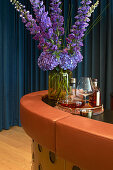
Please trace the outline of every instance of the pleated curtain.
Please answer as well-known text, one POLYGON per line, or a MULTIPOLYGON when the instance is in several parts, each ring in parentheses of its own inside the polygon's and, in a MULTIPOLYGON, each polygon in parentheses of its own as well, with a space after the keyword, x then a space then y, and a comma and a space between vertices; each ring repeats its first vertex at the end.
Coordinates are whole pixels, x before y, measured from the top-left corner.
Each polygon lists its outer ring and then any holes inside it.
MULTIPOLYGON (((25 29, 24 25, 19 17, 19 14, 15 11, 14 6, 11 5, 10 0, 1 0, 0 3, 0 130, 4 129, 8 129, 12 126, 17 125, 21 125, 20 121, 19 106, 21 97, 26 94, 36 91, 48 89, 48 72, 44 72, 38 68, 37 59, 40 54, 40 52, 37 47, 38 42, 35 42, 29 32, 25 29)), ((82 53, 84 57, 83 62, 79 64, 73 72, 73 76, 77 78, 78 81, 81 76, 90 76, 93 78, 98 78, 99 84, 102 94, 102 101, 104 104, 105 108, 109 109, 110 105, 110 94, 113 90, 113 27, 113 0, 100 0, 100 4, 91 18, 91 24, 95 21, 97 17, 101 14, 101 20, 96 25, 90 32, 87 36, 84 41, 84 46, 82 49, 82 53)), ((65 25, 66 36, 69 32, 70 26, 75 22, 74 17, 77 13, 77 9, 80 4, 80 0, 62 0, 63 4, 62 7, 63 13, 65 20, 65 25)), ((27 10, 29 10, 33 13, 29 0, 20 0, 20 2, 26 6, 27 10)), ((47 11, 49 8, 50 0, 46 0, 44 1, 47 11)))

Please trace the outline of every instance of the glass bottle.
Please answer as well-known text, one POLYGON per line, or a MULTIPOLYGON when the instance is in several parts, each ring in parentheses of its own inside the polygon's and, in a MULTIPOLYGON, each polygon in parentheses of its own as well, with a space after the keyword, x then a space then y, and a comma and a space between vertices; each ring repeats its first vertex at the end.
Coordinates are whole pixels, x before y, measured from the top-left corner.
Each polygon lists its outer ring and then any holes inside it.
POLYGON ((66 107, 73 109, 78 108, 82 108, 84 106, 84 102, 83 99, 78 96, 76 96, 76 78, 71 78, 70 81, 70 88, 68 97, 64 100, 60 100, 59 103, 61 106, 66 107))
POLYGON ((78 96, 76 96, 76 78, 71 78, 70 87, 70 93, 69 97, 71 100, 71 102, 70 107, 73 108, 79 108, 83 107, 84 103, 83 99, 82 99, 78 96))
POLYGON ((99 88, 98 87, 98 80, 96 79, 91 80, 93 81, 93 83, 94 93, 89 97, 89 101, 90 105, 94 107, 102 105, 101 104, 101 92, 99 88))
POLYGON ((76 78, 71 78, 70 83, 70 98, 73 100, 76 95, 76 78))

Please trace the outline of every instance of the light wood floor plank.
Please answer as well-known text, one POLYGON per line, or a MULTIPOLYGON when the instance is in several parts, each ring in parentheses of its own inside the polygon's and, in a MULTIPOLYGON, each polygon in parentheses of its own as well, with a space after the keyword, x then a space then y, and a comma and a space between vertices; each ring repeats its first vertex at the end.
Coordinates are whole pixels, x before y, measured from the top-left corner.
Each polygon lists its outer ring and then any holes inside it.
POLYGON ((24 131, 22 127, 13 127, 9 130, 4 130, 1 132, 0 133, 0 170, 31 170, 31 140, 24 131))

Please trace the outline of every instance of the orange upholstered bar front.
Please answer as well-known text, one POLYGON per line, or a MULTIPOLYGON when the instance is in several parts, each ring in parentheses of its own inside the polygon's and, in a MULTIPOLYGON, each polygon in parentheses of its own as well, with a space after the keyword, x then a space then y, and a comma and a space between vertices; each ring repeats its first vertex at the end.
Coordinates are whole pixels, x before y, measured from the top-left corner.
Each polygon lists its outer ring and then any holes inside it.
POLYGON ((44 92, 37 92, 26 95, 23 97, 22 98, 20 102, 20 113, 21 123, 23 127, 26 132, 30 137, 44 146, 55 152, 56 144, 56 121, 65 117, 70 116, 70 114, 62 111, 59 112, 59 110, 55 109, 52 107, 46 104, 41 100, 43 95, 47 94, 47 91, 42 91, 44 92))
POLYGON ((82 169, 85 170, 113 170, 113 165, 112 161, 113 157, 113 125, 106 123, 86 118, 78 116, 74 116, 70 114, 56 109, 46 104, 41 100, 43 95, 47 94, 47 91, 43 91, 41 92, 37 92, 26 95, 21 99, 20 106, 20 110, 21 122, 24 129, 29 136, 37 142, 50 150, 55 152, 59 156, 65 159, 74 163, 82 169))
POLYGON ((83 168, 87 170, 112 170, 113 168, 113 164, 112 160, 113 156, 113 125, 111 124, 106 123, 97 121, 82 117, 77 117, 72 115, 70 117, 57 121, 56 126, 56 152, 59 156, 64 158, 66 160, 73 162, 78 166, 83 168))

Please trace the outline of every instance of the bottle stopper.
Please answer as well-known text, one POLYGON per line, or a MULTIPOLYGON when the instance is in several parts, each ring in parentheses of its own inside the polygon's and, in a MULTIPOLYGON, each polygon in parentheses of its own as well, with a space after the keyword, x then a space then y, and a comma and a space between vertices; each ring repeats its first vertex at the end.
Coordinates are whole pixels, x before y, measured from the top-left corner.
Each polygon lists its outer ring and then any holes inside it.
POLYGON ((76 78, 71 78, 71 84, 75 84, 76 82, 76 78))

